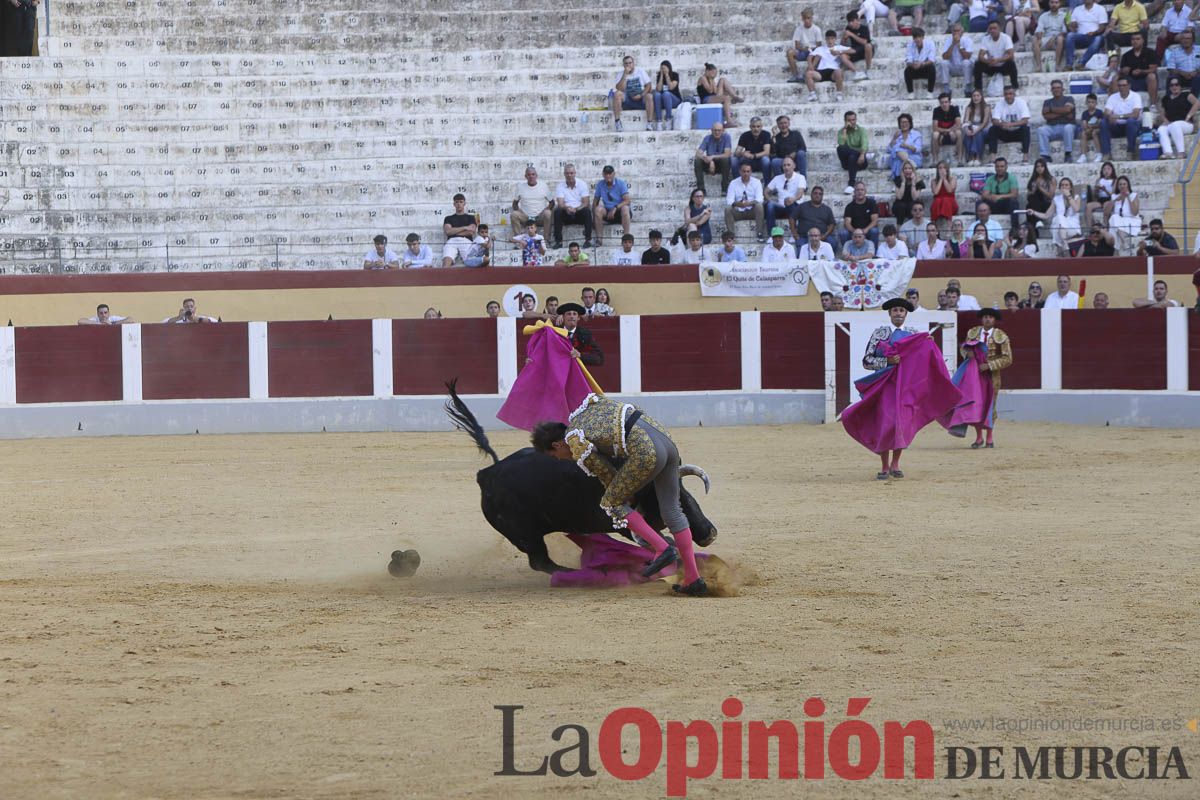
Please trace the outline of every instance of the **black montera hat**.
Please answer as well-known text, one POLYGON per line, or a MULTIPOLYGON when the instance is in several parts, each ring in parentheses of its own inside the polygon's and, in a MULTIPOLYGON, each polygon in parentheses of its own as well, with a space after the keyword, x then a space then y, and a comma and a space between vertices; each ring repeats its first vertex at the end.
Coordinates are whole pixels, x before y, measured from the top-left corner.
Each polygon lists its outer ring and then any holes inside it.
POLYGON ((883 302, 882 309, 886 311, 896 307, 900 307, 904 308, 909 312, 914 312, 914 305, 906 299, 901 297, 896 297, 883 302))

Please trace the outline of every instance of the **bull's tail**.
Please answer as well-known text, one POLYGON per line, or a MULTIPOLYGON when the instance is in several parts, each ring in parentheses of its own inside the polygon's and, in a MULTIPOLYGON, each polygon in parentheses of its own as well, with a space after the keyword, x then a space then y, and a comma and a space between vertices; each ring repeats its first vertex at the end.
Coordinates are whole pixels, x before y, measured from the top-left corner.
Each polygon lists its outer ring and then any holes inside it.
POLYGON ((456 389, 457 378, 445 383, 450 398, 445 404, 444 409, 457 428, 468 434, 474 441, 480 450, 491 457, 494 464, 499 461, 498 456, 491 446, 487 437, 481 425, 462 399, 458 395, 456 389))

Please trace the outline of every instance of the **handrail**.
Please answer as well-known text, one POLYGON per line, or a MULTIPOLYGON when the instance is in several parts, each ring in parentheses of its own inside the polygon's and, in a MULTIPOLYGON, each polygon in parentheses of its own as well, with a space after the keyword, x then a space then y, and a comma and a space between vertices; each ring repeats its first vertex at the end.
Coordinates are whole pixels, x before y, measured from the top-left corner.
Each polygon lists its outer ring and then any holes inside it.
POLYGON ((1180 248, 1182 252, 1189 252, 1191 247, 1188 226, 1188 202, 1187 185, 1191 182, 1200 166, 1200 136, 1194 138, 1181 167, 1175 182, 1181 187, 1183 222, 1183 237, 1180 248))

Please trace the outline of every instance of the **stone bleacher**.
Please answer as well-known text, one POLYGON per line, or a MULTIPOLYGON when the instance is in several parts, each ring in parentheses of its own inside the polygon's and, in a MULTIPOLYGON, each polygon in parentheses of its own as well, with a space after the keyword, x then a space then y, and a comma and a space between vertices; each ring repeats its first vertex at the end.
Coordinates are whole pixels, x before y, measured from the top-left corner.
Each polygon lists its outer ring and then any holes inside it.
MULTIPOLYGON (((840 215, 845 177, 833 150, 843 111, 853 108, 879 148, 886 144, 900 111, 910 111, 926 138, 933 96, 909 102, 899 80, 906 38, 878 36, 872 80, 846 83, 846 101, 833 103, 832 84, 820 84, 820 102, 805 102, 805 87, 786 83, 783 54, 800 7, 772 0, 743 8, 715 2, 661 3, 649 8, 618 0, 598 12, 583 4, 524 0, 502 10, 470 0, 450 14, 429 2, 405 3, 401 12, 353 0, 336 0, 316 11, 295 1, 132 0, 120 9, 63 1, 54 3, 54 27, 43 58, 0 61, 0 271, 197 269, 358 268, 373 236, 383 231, 399 251, 406 233, 416 231, 438 253, 452 194, 463 191, 472 209, 498 233, 526 164, 536 165, 543 181, 556 185, 564 163, 572 162, 592 187, 610 162, 631 186, 636 250, 643 250, 651 227, 669 233, 679 225, 693 183, 692 154, 704 131, 642 132, 644 112, 624 111, 625 133, 614 132, 610 112, 582 109, 603 105, 627 52, 652 74, 661 58, 671 59, 689 95, 705 61, 714 61, 748 99, 734 111, 744 127, 752 116, 790 115, 809 143, 809 186, 825 185, 827 200, 840 215)), ((1119 136, 1112 145, 1119 172, 1130 176, 1146 220, 1163 213, 1178 163, 1130 161, 1119 136)), ((1021 88, 1037 123, 1052 74, 1034 72, 1030 53, 1018 53, 1021 88)), ((1053 173, 1086 186, 1098 173, 1098 164, 1052 164, 1053 173)), ((842 29, 842 5, 815 2, 818 25, 842 29)), ((956 166, 961 209, 973 208, 968 176, 984 169, 956 166)), ((875 197, 891 198, 887 172, 862 173, 875 197)), ((709 178, 714 233, 723 227, 718 180, 709 178)), ((1023 186, 1031 168, 1017 164, 1018 146, 1000 145, 1023 186)), ((604 264, 621 231, 608 225, 605 250, 592 256, 604 264)), ((502 244, 495 263, 518 263, 516 250, 502 244)), ((755 251, 752 223, 740 222, 737 233, 755 251)), ((930 15, 925 27, 936 32, 944 17, 930 15)), ((581 228, 568 228, 566 238, 581 238, 581 228)))

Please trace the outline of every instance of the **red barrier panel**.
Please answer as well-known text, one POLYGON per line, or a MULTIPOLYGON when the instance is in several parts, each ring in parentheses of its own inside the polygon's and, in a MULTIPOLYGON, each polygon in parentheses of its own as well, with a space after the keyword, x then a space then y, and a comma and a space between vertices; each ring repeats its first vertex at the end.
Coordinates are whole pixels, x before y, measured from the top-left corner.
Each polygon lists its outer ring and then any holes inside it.
POLYGON ((1138 309, 1102 310, 1083 309, 1062 312, 1062 384, 1064 389, 1116 389, 1161 390, 1166 388, 1166 313, 1164 309, 1138 309))
POLYGON ((1189 378, 1188 389, 1194 391, 1200 391, 1200 315, 1191 312, 1187 315, 1188 321, 1188 336, 1189 378))
POLYGON ((248 323, 232 323, 212 324, 150 324, 142 326, 143 398, 149 400, 172 399, 220 399, 249 397, 248 323))
POLYGON ((737 390, 741 388, 741 338, 740 315, 736 313, 714 313, 698 318, 694 315, 666 315, 641 318, 642 390, 649 391, 737 390))
POLYGON ((763 312, 761 318, 762 388, 767 389, 824 389, 824 314, 820 312, 763 312))
POLYGON ((272 322, 268 324, 268 396, 280 397, 371 396, 374 391, 372 320, 308 321, 272 322))
POLYGON ((445 393, 445 382, 458 377, 458 391, 465 393, 495 394, 498 390, 496 323, 494 319, 392 320, 393 348, 394 395, 430 394, 440 395, 445 393))
MULTIPOLYGON (((592 333, 594 339, 604 356, 604 364, 600 366, 587 366, 588 370, 601 388, 607 393, 617 393, 621 391, 620 323, 617 317, 596 317, 585 321, 580 325, 592 333)), ((528 338, 523 332, 526 323, 518 318, 517 323, 518 334, 516 343, 518 370, 523 368, 528 338)))
MULTIPOLYGON (((1040 332, 1041 312, 1037 310, 1023 310, 1016 312, 1002 312, 1002 317, 996 325, 1010 336, 1013 353, 1013 364, 1003 371, 1002 382, 1003 389, 1041 389, 1041 371, 1040 332)), ((960 349, 969 330, 979 324, 977 311, 958 312, 957 342, 960 349)))
POLYGON ((14 330, 15 343, 16 399, 19 403, 106 401, 122 400, 123 391, 121 339, 120 326, 54 326, 50 327, 19 327, 14 330))

